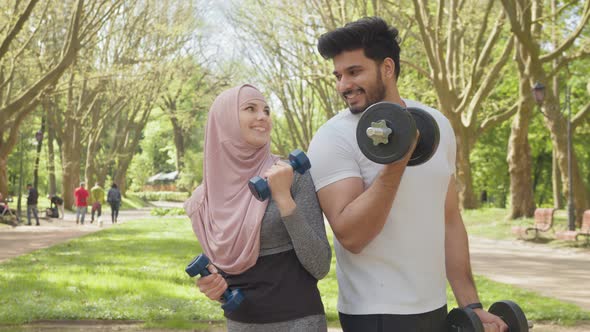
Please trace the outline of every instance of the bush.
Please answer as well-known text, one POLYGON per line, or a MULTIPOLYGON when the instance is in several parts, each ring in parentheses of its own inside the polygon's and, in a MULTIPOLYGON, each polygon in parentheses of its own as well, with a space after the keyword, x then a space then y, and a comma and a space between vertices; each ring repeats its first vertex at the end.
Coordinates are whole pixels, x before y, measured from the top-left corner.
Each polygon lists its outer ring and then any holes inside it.
POLYGON ((181 216, 186 215, 185 209, 181 208, 155 208, 151 210, 150 214, 153 216, 181 216))
POLYGON ((131 194, 141 199, 148 201, 166 201, 183 202, 187 200, 189 196, 189 194, 185 192, 176 192, 163 191, 159 192, 135 192, 131 194))

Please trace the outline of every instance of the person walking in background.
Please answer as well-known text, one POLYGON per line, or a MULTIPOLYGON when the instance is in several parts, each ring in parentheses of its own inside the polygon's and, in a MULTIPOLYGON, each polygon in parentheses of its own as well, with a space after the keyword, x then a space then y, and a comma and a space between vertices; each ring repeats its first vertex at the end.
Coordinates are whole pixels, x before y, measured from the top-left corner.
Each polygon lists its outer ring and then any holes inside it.
POLYGON ((95 212, 97 212, 97 219, 100 227, 102 224, 101 216, 102 212, 102 206, 105 201, 105 193, 104 189, 100 186, 99 182, 96 182, 94 187, 90 190, 90 197, 92 205, 91 212, 91 223, 93 223, 94 219, 95 212))
POLYGON ((27 225, 31 225, 31 212, 34 216, 36 221, 36 225, 38 226, 40 225, 39 221, 37 205, 38 203, 38 191, 31 185, 33 184, 27 184, 28 193, 27 202, 27 221, 28 221, 27 225))
POLYGON ((58 208, 59 212, 59 216, 57 216, 61 219, 63 219, 65 215, 64 210, 64 202, 62 198, 56 195, 54 195, 50 197, 50 203, 58 208))
POLYGON ((80 185, 74 192, 76 208, 76 224, 84 224, 84 220, 87 208, 87 200, 89 196, 88 192, 85 188, 85 183, 80 181, 80 185))
POLYGON ((107 194, 107 201, 109 204, 111 208, 111 212, 112 224, 117 223, 118 215, 121 202, 121 195, 119 190, 116 184, 114 183, 113 183, 107 194))

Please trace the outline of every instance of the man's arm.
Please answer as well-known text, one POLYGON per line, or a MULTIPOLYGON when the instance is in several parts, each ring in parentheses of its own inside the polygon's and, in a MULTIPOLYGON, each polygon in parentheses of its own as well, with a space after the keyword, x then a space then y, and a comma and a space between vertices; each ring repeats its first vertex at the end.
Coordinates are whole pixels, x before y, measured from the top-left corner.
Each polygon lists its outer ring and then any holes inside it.
POLYGON ((462 307, 471 303, 479 302, 476 288, 471 269, 467 233, 461 216, 454 177, 452 177, 448 187, 445 204, 445 246, 446 268, 447 278, 453 290, 454 294, 459 306, 462 307))
MULTIPOLYGON (((445 246, 446 268, 447 278, 450 284, 459 307, 463 307, 472 303, 480 302, 471 270, 468 241, 467 233, 461 215, 455 182, 455 178, 451 177, 447 192, 445 204, 445 246)), ((484 324, 486 331, 489 329, 501 331, 508 331, 508 327, 502 319, 481 309, 474 310, 484 324)))
POLYGON ((379 174, 371 186, 365 190, 363 180, 359 178, 347 178, 328 185, 318 191, 318 196, 321 207, 325 214, 338 241, 349 251, 356 254, 360 253, 366 245, 380 233, 386 221, 392 207, 402 176, 413 150, 413 147, 403 159, 392 164, 387 164, 379 174))

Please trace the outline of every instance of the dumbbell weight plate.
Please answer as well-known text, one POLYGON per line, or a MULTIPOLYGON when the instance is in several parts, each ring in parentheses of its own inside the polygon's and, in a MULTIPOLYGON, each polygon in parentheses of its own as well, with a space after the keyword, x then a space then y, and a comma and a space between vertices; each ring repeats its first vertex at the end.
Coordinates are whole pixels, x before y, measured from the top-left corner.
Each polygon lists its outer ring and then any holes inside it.
POLYGON ((466 308, 461 309, 455 308, 447 315, 446 319, 447 331, 452 332, 484 332, 484 327, 476 313, 472 309, 466 308))
POLYGON ((372 105, 365 110, 358 123, 356 132, 357 142, 361 151, 367 158, 376 163, 385 164, 391 163, 401 159, 408 150, 415 136, 416 130, 416 125, 409 112, 399 105, 388 102, 380 102, 372 105), (384 120, 392 131, 389 137, 389 143, 374 145, 372 139, 367 136, 367 129, 372 126, 372 123, 384 120))
POLYGON ((420 135, 417 145, 408 163, 408 166, 413 166, 422 164, 428 161, 433 156, 437 149, 440 139, 440 131, 437 122, 431 114, 419 108, 410 107, 408 109, 414 120, 420 135))
POLYGON ((488 312, 500 317, 504 320, 509 327, 509 332, 527 332, 529 331, 527 318, 521 308, 515 303, 511 301, 506 300, 504 301, 499 301, 492 304, 489 309, 488 312))

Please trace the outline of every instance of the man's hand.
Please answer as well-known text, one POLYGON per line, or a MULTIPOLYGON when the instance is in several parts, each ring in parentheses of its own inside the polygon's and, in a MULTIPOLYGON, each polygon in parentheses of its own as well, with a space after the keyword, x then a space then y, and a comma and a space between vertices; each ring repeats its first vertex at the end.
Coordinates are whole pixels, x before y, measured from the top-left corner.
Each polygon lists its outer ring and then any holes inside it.
POLYGON ((507 325, 501 318, 486 311, 482 309, 475 309, 474 311, 478 316, 483 324, 485 332, 508 332, 509 330, 507 325))
POLYGON ((208 269, 211 273, 210 275, 200 278, 196 280, 196 284, 201 292, 206 295, 210 299, 216 301, 220 300, 223 293, 228 287, 226 280, 219 274, 215 266, 209 264, 208 269))

